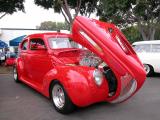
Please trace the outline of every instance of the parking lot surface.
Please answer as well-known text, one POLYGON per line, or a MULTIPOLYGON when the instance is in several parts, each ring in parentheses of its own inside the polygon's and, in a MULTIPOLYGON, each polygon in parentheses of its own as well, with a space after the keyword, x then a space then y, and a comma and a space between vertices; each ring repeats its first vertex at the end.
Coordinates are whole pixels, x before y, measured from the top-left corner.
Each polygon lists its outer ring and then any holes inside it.
POLYGON ((83 108, 78 109, 74 112, 68 115, 63 115, 55 111, 52 104, 49 99, 48 99, 26 85, 22 83, 18 83, 18 84, 14 82, 11 74, 0 74, 0 120, 160 120, 160 75, 158 74, 153 77, 149 77, 146 81, 141 90, 133 97, 127 101, 120 104, 99 103, 83 108))

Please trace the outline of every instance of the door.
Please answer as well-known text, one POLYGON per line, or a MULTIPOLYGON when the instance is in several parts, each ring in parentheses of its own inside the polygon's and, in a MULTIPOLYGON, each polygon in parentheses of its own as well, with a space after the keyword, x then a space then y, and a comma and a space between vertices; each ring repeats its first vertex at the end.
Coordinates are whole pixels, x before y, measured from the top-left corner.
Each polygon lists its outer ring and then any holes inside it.
POLYGON ((29 44, 30 48, 29 46, 29 51, 27 55, 27 60, 29 64, 28 68, 29 78, 30 78, 32 83, 38 88, 42 88, 43 83, 43 79, 45 75, 52 67, 51 60, 48 54, 48 52, 45 44, 43 40, 44 39, 37 38, 33 38, 32 40, 31 38, 29 44))
POLYGON ((20 79, 24 80, 28 80, 27 66, 26 55, 27 57, 28 43, 28 39, 27 39, 25 40, 24 40, 20 46, 20 52, 19 57, 20 59, 19 64, 21 72, 21 74, 19 74, 20 76, 19 75, 20 79))
POLYGON ((139 44, 141 45, 136 45, 135 44, 134 49, 139 57, 143 64, 146 64, 151 63, 149 62, 151 57, 149 56, 153 55, 151 53, 151 44, 139 44))
POLYGON ((154 70, 154 71, 160 73, 160 44, 152 44, 151 47, 150 60, 150 62, 152 63, 154 70))

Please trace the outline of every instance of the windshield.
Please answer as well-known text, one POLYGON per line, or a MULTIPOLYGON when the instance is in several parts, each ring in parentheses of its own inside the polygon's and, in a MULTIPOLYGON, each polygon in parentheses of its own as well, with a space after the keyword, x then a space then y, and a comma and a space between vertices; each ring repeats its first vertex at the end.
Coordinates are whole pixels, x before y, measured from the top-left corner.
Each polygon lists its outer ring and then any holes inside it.
POLYGON ((76 43, 69 38, 49 38, 49 45, 51 48, 52 49, 65 48, 82 48, 82 46, 76 43))

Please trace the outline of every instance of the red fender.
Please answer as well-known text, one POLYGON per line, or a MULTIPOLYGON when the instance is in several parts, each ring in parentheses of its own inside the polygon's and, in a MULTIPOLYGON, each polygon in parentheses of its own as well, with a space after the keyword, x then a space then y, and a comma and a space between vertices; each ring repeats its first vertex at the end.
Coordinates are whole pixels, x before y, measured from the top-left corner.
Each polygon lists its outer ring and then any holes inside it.
POLYGON ((99 87, 95 84, 92 77, 88 77, 92 75, 88 75, 91 74, 92 74, 95 68, 84 67, 80 66, 79 67, 69 66, 65 66, 63 67, 58 67, 56 70, 56 68, 49 71, 44 78, 44 95, 48 97, 49 97, 49 89, 50 85, 53 80, 58 80, 63 86, 71 100, 75 105, 83 107, 84 106, 86 106, 96 102, 102 101, 106 101, 108 94, 108 85, 106 80, 104 80, 102 85, 99 87), (59 74, 62 73, 64 74, 59 74))

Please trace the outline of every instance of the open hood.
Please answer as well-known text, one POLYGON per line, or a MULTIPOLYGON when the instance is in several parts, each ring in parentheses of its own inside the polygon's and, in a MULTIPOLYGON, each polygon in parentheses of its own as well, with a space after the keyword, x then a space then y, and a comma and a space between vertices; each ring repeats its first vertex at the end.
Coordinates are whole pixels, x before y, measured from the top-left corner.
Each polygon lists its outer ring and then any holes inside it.
POLYGON ((143 83, 146 77, 146 74, 143 68, 143 66, 136 54, 129 43, 125 37, 121 32, 114 24, 102 22, 97 20, 86 18, 87 17, 77 16, 73 23, 72 30, 72 34, 74 41, 75 41, 79 43, 93 52, 103 60, 112 70, 115 74, 119 83, 121 80, 121 83, 118 89, 122 89, 122 79, 126 78, 130 79, 135 79, 137 83, 136 84, 136 90, 133 91, 135 91, 139 89, 143 83))
POLYGON ((97 20, 86 18, 87 17, 77 16, 75 20, 72 27, 72 35, 74 40, 87 48, 96 54, 108 64, 113 69, 117 69, 117 66, 124 66, 120 68, 123 68, 128 69, 128 70, 133 67, 130 66, 135 66, 139 68, 143 69, 143 66, 133 49, 125 37, 118 29, 114 24, 102 22, 97 20))

